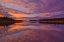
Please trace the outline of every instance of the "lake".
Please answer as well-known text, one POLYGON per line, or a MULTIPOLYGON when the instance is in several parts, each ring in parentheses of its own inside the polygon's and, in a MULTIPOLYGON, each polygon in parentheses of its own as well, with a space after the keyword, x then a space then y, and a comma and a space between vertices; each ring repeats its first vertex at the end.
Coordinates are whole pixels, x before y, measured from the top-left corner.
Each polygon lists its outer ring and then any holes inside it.
POLYGON ((0 42, 64 42, 64 25, 62 24, 56 24, 58 25, 54 24, 46 24, 34 23, 26 22, 22 22, 20 23, 15 23, 11 25, 5 26, 0 26, 0 42))

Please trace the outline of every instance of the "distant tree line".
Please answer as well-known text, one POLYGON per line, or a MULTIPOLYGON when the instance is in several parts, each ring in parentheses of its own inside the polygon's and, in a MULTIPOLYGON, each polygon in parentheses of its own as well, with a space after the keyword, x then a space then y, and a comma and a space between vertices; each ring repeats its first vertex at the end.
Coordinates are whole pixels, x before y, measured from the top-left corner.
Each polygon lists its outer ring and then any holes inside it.
POLYGON ((41 19, 38 21, 64 21, 64 18, 54 18, 52 19, 41 19))
POLYGON ((51 24, 64 24, 64 18, 54 18, 52 19, 41 19, 40 18, 39 23, 51 24))
POLYGON ((0 17, 0 21, 13 21, 14 19, 7 17, 0 17))

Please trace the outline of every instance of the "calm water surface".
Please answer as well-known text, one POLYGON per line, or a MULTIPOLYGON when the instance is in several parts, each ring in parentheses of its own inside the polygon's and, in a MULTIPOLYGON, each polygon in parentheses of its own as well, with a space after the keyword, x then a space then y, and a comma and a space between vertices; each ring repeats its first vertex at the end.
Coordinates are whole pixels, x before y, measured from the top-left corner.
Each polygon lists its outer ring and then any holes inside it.
POLYGON ((61 24, 57 25, 51 24, 46 24, 32 23, 28 23, 25 22, 21 23, 15 23, 12 25, 2 27, 4 26, 0 26, 0 42, 64 42, 64 25, 59 25, 61 24))

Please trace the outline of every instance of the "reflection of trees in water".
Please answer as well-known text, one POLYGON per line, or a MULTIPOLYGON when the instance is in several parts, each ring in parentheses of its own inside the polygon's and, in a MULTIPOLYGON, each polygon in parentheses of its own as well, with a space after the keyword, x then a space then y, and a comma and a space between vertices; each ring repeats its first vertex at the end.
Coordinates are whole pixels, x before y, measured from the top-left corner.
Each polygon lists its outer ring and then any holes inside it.
POLYGON ((0 26, 8 26, 14 24, 14 22, 2 22, 1 21, 0 26))

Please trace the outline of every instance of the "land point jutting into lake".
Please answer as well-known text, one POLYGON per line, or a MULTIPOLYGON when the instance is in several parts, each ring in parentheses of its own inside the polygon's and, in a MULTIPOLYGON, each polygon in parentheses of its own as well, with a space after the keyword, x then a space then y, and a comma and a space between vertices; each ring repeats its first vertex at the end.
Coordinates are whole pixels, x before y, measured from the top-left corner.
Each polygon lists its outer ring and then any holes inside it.
POLYGON ((36 21, 40 23, 47 24, 64 24, 64 18, 53 18, 51 19, 45 19, 33 20, 29 20, 34 23, 36 22, 36 21))
POLYGON ((64 24, 64 18, 55 18, 51 19, 41 19, 40 18, 39 23, 43 23, 52 24, 64 24))
POLYGON ((0 17, 0 26, 10 25, 18 22, 22 22, 24 20, 17 20, 7 17, 0 17))

